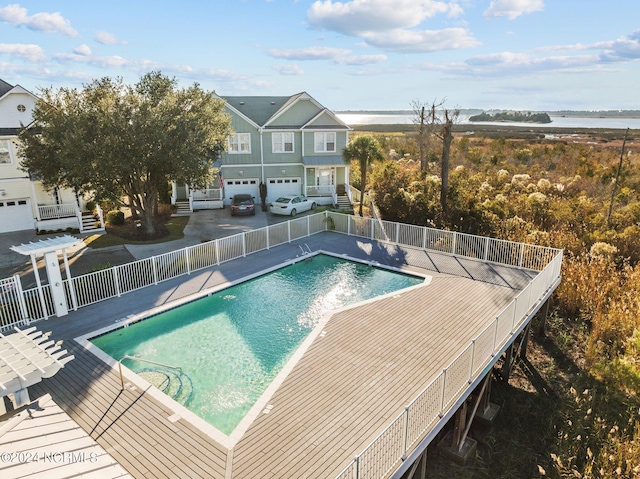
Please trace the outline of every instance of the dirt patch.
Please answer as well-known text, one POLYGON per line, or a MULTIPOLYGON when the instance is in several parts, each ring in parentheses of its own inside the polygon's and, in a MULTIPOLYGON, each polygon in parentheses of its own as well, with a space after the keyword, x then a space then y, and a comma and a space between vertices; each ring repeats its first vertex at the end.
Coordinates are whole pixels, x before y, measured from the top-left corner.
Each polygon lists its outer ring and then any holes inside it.
POLYGON ((169 235, 170 233, 166 225, 171 217, 170 215, 161 215, 153 218, 155 233, 149 235, 146 231, 146 228, 143 222, 134 220, 130 217, 126 219, 124 225, 106 225, 105 229, 107 233, 129 241, 149 241, 161 239, 169 235))

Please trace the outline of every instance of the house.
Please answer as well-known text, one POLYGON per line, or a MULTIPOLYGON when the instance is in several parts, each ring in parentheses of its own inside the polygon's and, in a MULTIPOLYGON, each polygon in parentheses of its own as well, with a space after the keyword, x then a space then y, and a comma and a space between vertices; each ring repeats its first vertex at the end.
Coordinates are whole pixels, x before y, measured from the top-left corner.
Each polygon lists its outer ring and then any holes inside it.
POLYGON ((24 230, 53 231, 70 228, 85 231, 104 228, 100 210, 97 218, 90 212, 82 213, 83 199, 76 196, 75 192, 69 189, 57 189, 48 192, 38 180, 30 178, 29 174, 21 170, 18 143, 18 135, 20 127, 32 124, 32 114, 37 98, 34 94, 18 85, 14 86, 0 79, 0 233, 24 230))
POLYGON ((290 96, 222 96, 227 113, 231 116, 233 133, 228 140, 227 148, 216 163, 217 180, 211 188, 199 191, 191 191, 188 186, 173 184, 173 202, 191 210, 207 208, 221 208, 230 203, 235 194, 251 194, 259 203, 261 198, 261 184, 266 186, 266 203, 284 195, 304 195, 312 199, 319 205, 351 205, 349 182, 349 165, 343 157, 342 152, 348 141, 350 128, 331 111, 324 107, 308 94, 303 92, 290 96))

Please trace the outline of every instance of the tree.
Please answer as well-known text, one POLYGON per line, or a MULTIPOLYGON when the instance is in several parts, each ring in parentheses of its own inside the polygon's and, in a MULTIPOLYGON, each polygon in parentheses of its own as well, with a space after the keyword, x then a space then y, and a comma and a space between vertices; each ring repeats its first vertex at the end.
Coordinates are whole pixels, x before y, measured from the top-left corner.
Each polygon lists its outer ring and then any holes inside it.
POLYGON ((359 215, 363 217, 363 202, 366 185, 367 170, 373 161, 382 160, 384 157, 376 139, 368 135, 363 135, 357 137, 346 146, 343 151, 344 157, 349 161, 355 160, 359 163, 361 174, 361 199, 359 209, 359 215))
POLYGON ((44 89, 35 106, 33 114, 35 129, 24 129, 20 132, 22 161, 21 168, 41 180, 46 188, 67 187, 101 200, 111 200, 122 206, 130 206, 132 213, 142 218, 148 234, 154 234, 153 213, 157 209, 158 191, 171 180, 187 183, 196 188, 203 188, 210 182, 211 166, 223 148, 231 131, 230 118, 223 112, 224 102, 195 84, 187 89, 178 89, 176 80, 164 76, 159 72, 150 72, 142 77, 135 86, 127 86, 119 79, 102 78, 84 86, 82 90, 70 89, 44 89))

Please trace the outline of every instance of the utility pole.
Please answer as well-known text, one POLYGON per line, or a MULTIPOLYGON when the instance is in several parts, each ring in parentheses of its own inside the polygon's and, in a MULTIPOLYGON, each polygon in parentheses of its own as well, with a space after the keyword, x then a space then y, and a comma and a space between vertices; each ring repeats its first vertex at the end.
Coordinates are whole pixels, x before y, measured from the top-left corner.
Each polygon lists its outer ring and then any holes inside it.
POLYGON ((620 158, 616 174, 614 181, 607 218, 607 224, 611 225, 610 224, 614 201, 616 191, 622 165, 625 147, 628 134, 630 128, 627 128, 624 138, 621 151, 620 158))

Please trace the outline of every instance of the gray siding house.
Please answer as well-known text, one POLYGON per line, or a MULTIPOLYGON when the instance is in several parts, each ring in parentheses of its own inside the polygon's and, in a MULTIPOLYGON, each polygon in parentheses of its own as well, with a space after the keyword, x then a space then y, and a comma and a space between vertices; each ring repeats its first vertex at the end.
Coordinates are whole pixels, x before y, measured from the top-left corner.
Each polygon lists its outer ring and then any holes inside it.
POLYGON ((188 187, 174 184, 173 200, 177 203, 189 201, 189 209, 220 208, 230 203, 235 194, 251 194, 260 204, 260 183, 266 185, 267 202, 272 201, 283 195, 302 194, 311 198, 319 205, 335 205, 349 202, 349 166, 341 154, 348 141, 350 128, 331 111, 320 104, 307 93, 303 92, 289 97, 275 96, 221 96, 232 119, 233 134, 228 139, 227 149, 216 163, 217 181, 207 190, 190 191, 188 187))

